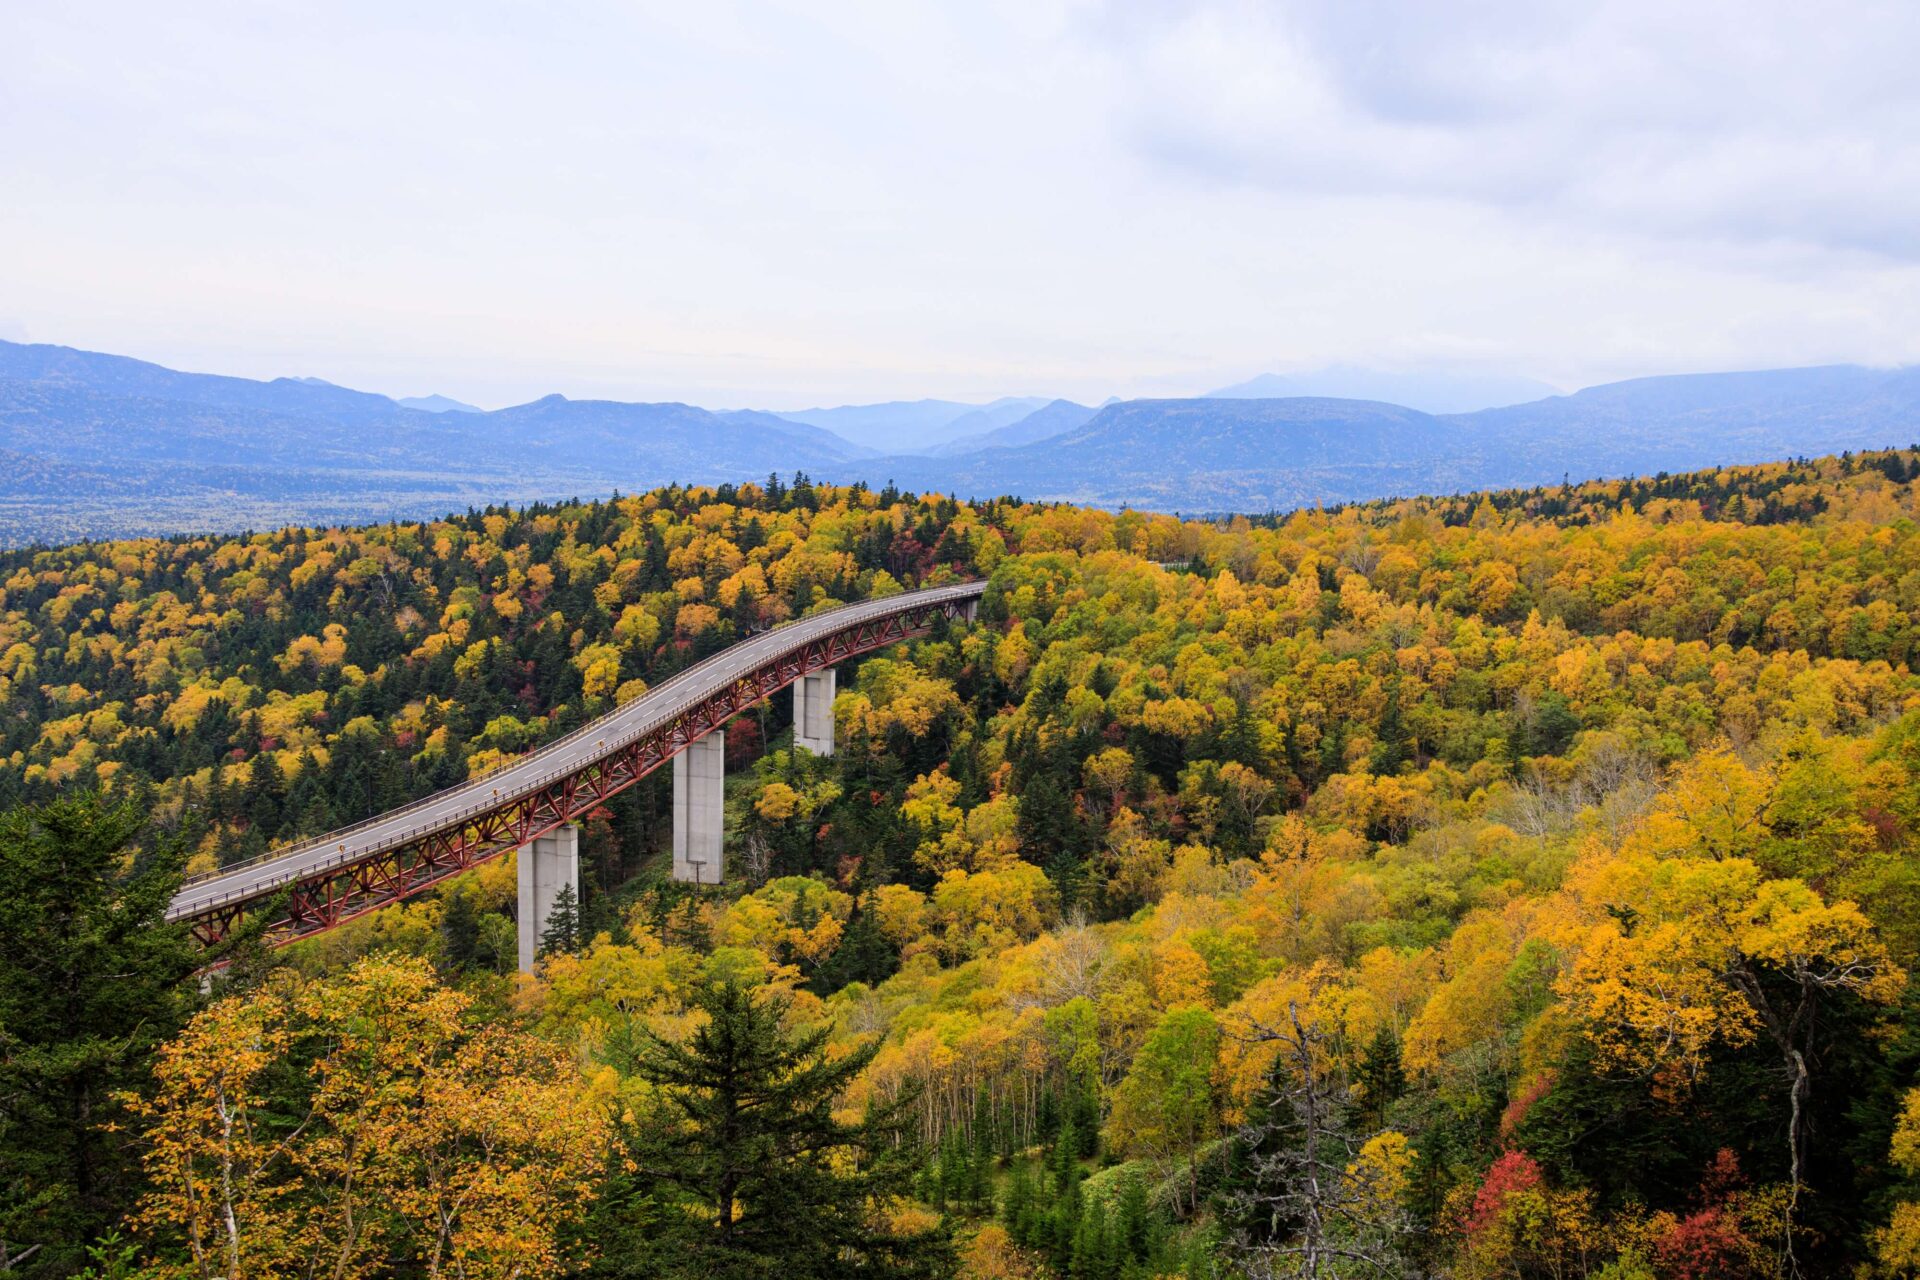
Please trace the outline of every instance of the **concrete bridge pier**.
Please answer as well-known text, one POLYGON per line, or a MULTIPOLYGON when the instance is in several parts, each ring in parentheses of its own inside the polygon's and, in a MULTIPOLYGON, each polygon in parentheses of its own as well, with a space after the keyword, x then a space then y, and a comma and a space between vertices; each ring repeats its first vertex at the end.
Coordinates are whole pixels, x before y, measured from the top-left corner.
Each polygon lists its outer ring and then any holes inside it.
POLYGON ((836 671, 829 668, 803 677, 794 686, 794 742, 796 747, 803 747, 816 756, 832 756, 834 752, 834 732, 833 703, 836 691, 836 671))
POLYGON ((673 761, 673 879, 688 883, 719 884, 724 876, 724 820, 725 734, 718 730, 689 744, 673 761))
POLYGON ((522 846, 517 853, 518 891, 518 963, 521 972, 532 973, 539 954, 542 935, 546 930, 556 901, 563 887, 571 887, 577 907, 579 889, 578 828, 568 823, 522 846))

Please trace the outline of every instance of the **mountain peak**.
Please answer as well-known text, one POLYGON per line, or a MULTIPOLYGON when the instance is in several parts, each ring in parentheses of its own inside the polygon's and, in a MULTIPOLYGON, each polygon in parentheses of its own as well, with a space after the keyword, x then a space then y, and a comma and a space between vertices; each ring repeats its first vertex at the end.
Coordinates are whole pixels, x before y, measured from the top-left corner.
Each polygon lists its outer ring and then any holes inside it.
POLYGON ((1208 393, 1212 399, 1272 399, 1311 397, 1360 400, 1398 404, 1430 413, 1458 413, 1537 400, 1561 394, 1560 389, 1533 379, 1504 375, 1446 371, 1385 371, 1347 365, 1336 365, 1313 371, 1288 374, 1267 373, 1208 393))
POLYGON ((475 406, 438 394, 421 397, 406 397, 398 399, 397 403, 404 407, 431 413, 480 413, 484 411, 475 406))

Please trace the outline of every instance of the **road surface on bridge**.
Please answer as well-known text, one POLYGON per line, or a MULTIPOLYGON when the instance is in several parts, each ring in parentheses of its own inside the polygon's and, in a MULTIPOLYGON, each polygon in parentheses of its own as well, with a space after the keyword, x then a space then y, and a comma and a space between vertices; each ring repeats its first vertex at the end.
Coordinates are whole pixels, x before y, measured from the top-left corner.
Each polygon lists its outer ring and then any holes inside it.
POLYGON ((415 845, 437 833, 461 829, 477 817, 508 806, 616 754, 624 746, 662 728, 740 680, 794 651, 855 626, 936 605, 968 602, 984 594, 985 582, 974 581, 908 592, 820 611, 753 635, 679 673, 634 700, 495 771, 359 823, 188 882, 173 899, 166 915, 169 920, 190 919, 273 895, 286 885, 322 876, 330 869, 367 860, 389 850, 415 845))

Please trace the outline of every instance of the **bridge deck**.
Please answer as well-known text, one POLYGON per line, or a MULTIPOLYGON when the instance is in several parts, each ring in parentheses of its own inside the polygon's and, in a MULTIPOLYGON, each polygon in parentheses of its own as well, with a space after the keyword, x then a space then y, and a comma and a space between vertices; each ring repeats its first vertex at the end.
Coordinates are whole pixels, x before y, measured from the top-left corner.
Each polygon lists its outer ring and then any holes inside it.
POLYGON ((166 913, 169 920, 194 919, 269 896, 291 882, 309 882, 342 868, 464 829, 489 814, 525 804, 560 780, 588 770, 650 735, 655 735, 737 683, 792 654, 852 628, 934 606, 961 603, 983 595, 985 582, 973 581, 846 605, 797 619, 748 638, 674 676, 638 698, 498 770, 368 820, 186 883, 166 913))

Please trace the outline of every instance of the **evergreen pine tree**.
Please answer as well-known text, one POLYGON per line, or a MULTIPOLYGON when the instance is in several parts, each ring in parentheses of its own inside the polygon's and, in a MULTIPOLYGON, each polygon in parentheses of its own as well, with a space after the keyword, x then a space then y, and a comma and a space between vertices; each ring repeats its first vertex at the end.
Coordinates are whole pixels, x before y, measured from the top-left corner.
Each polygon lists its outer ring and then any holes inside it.
POLYGON ((1343 772, 1346 767, 1345 753, 1347 737, 1344 721, 1335 720, 1323 730, 1320 745, 1319 775, 1321 780, 1343 772))
POLYGON ((1235 713, 1222 731, 1220 745, 1222 757, 1256 769, 1264 767, 1264 756, 1261 749, 1258 725, 1254 715, 1244 699, 1235 699, 1235 713))
POLYGON ((1000 1207, 1001 1221, 1018 1244, 1031 1245, 1031 1216, 1035 1208, 1036 1194, 1027 1165, 1023 1162, 1014 1169, 1009 1177, 1005 1196, 1000 1207))
POLYGON ((1144 1262, 1150 1255, 1153 1247, 1151 1210, 1145 1180, 1135 1172, 1122 1179, 1117 1200, 1115 1230, 1122 1255, 1132 1260, 1144 1262))
POLYGON ((809 984, 818 994, 827 995, 853 982, 876 985, 890 977, 899 967, 898 952, 881 931, 871 912, 862 904, 857 904, 846 925, 839 945, 815 973, 809 984))
POLYGON ((463 972, 474 965, 478 956, 480 941, 480 928, 477 910, 470 895, 456 890, 447 895, 440 927, 441 956, 444 967, 455 973, 463 972))
POLYGON ((1375 742, 1370 761, 1371 771, 1377 775, 1396 775, 1405 765, 1411 756, 1412 736, 1406 726, 1401 705, 1400 690, 1397 683, 1389 687, 1386 704, 1376 728, 1375 742))
POLYGON ((1382 1027, 1364 1050, 1356 1075, 1362 1102, 1370 1119, 1375 1125, 1384 1126, 1386 1109, 1405 1092, 1408 1081, 1402 1062, 1400 1043, 1387 1028, 1382 1027))
POLYGON ((580 925, 577 893, 571 884, 563 884, 556 895, 540 937, 541 954, 576 951, 580 944, 580 925))
POLYGON ((837 1057, 827 1054, 830 1027, 787 1030, 788 998, 727 983, 701 988, 694 1000, 707 1019, 681 1043, 651 1036, 636 1054, 635 1074, 659 1091, 659 1107, 629 1131, 626 1156, 635 1171, 615 1175, 593 1227, 603 1253, 595 1274, 665 1280, 824 1280, 841 1276, 930 1277, 951 1274, 952 1250, 944 1230, 911 1234, 894 1229, 874 1211, 877 1204, 911 1189, 916 1164, 906 1100, 874 1107, 860 1124, 843 1123, 833 1109, 878 1050, 877 1042, 837 1057))
POLYGON ((283 822, 283 804, 285 797, 285 781, 274 752, 262 750, 251 758, 249 780, 246 789, 246 814, 253 828, 269 843, 278 834, 283 822))
POLYGON ((0 1238, 12 1252, 38 1246, 24 1275, 73 1275, 84 1263, 83 1248, 119 1220, 135 1194, 135 1148, 111 1128, 119 1113, 118 1094, 148 1085, 148 1054, 184 1022, 196 994, 187 978, 201 961, 184 925, 165 923, 164 911, 181 881, 186 852, 175 842, 147 848, 130 873, 125 870, 127 853, 146 816, 129 803, 109 804, 90 794, 0 814, 0 930, 9 963, 0 964, 0 1188, 0 1238))

